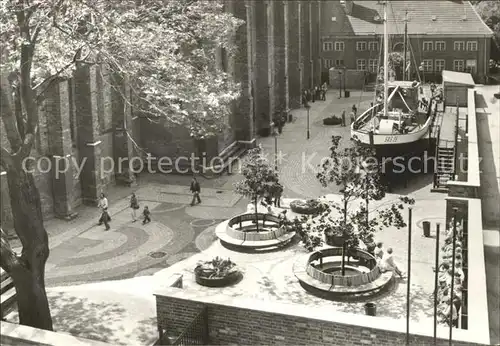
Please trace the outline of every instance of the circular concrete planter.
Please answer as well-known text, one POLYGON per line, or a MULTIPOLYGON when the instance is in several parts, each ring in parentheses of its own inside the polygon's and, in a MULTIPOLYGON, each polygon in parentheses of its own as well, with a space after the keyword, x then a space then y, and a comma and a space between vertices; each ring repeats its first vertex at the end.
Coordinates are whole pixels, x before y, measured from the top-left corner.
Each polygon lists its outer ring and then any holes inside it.
POLYGON ((303 214, 308 215, 315 214, 321 211, 321 204, 315 200, 301 201, 303 200, 295 200, 290 203, 290 207, 292 211, 299 214, 303 214))
POLYGON ((195 279, 197 283, 203 286, 210 287, 223 287, 228 286, 235 283, 239 279, 242 274, 238 271, 235 271, 230 273, 226 276, 218 278, 209 278, 201 276, 196 273, 195 274, 195 279))

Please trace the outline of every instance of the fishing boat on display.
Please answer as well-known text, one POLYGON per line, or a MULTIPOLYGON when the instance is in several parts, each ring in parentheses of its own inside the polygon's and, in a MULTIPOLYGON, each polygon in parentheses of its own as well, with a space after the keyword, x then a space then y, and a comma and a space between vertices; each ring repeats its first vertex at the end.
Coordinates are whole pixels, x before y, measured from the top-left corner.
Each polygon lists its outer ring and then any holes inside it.
POLYGON ((422 84, 417 81, 396 81, 394 69, 390 62, 388 49, 389 45, 387 13, 387 1, 379 2, 384 8, 384 35, 383 40, 384 53, 383 66, 379 70, 379 75, 383 75, 383 88, 376 88, 375 102, 371 107, 357 117, 351 125, 351 137, 362 144, 373 146, 379 152, 398 154, 402 152, 406 152, 409 147, 427 137, 432 121, 432 98, 425 99, 422 84))

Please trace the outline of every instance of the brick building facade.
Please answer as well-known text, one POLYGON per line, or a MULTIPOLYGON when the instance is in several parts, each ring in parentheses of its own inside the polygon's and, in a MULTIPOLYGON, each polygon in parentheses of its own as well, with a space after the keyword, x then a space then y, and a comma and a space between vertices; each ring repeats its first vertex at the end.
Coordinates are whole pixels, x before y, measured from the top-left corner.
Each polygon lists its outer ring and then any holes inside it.
MULTIPOLYGON (((416 78, 416 69, 422 65, 421 78, 430 81, 439 81, 442 69, 471 72, 477 82, 483 82, 488 73, 492 32, 485 24, 468 1, 449 1, 439 0, 422 3, 421 1, 390 1, 387 7, 388 27, 390 38, 389 51, 404 51, 404 37, 405 19, 407 20, 408 46, 408 58, 411 62, 412 78, 416 78)), ((321 53, 323 74, 327 75, 330 68, 364 71, 373 77, 381 60, 381 52, 383 52, 383 6, 377 1, 360 1, 347 0, 343 1, 322 1, 321 34, 321 53)))
MULTIPOLYGON (((205 152, 207 158, 216 156, 232 144, 253 145, 256 133, 268 134, 273 114, 300 106, 300 94, 302 88, 319 84, 320 72, 318 25, 311 24, 318 22, 320 11, 319 1, 225 0, 225 10, 246 22, 236 31, 234 38, 238 48, 236 54, 229 56, 222 49, 216 61, 220 68, 231 74, 241 85, 241 97, 234 104, 232 114, 228 120, 229 130, 218 137, 200 141, 193 140, 186 129, 172 126, 161 119, 157 122, 151 122, 134 108, 134 100, 123 101, 123 95, 130 95, 127 84, 97 67, 79 69, 71 80, 57 82, 46 93, 41 107, 38 138, 32 157, 44 157, 34 173, 42 200, 43 214, 48 217, 72 218, 76 207, 82 203, 95 205, 98 195, 116 182, 117 167, 111 167, 111 157, 117 166, 118 158, 127 159, 149 153, 154 157, 168 156, 173 160, 181 156, 201 155, 205 152), (45 172, 48 160, 64 165, 65 159, 71 164, 66 173, 55 176, 55 170, 45 172), (77 168, 81 163, 85 160, 81 174, 77 174, 77 168)), ((1 211, 0 220, 3 228, 8 228, 11 223, 10 203, 5 172, 0 171, 1 187, 0 195, 1 211)), ((6 144, 6 137, 2 131, 1 140, 6 144)))

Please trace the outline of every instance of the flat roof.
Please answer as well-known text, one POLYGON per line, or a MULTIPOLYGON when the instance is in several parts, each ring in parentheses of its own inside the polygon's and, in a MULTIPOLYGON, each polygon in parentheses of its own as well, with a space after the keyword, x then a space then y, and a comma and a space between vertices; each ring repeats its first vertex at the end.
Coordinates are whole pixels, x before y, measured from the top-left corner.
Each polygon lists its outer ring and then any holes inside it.
POLYGON ((458 72, 454 71, 444 70, 442 72, 443 83, 448 82, 450 83, 461 84, 469 86, 475 86, 475 84, 471 74, 469 73, 458 72))

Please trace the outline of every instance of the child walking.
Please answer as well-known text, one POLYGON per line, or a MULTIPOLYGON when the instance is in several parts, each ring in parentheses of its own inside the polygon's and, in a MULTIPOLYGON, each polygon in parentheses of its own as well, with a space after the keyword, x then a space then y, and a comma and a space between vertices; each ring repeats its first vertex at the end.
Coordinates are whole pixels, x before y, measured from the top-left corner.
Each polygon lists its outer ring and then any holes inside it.
POLYGON ((144 220, 143 221, 143 225, 147 223, 151 222, 150 216, 151 214, 149 210, 148 206, 145 206, 144 210, 143 211, 144 220))

